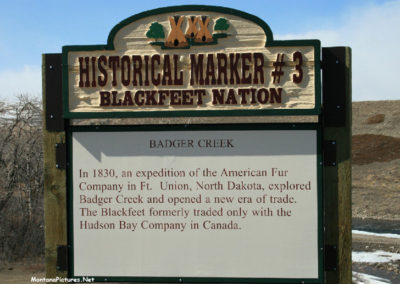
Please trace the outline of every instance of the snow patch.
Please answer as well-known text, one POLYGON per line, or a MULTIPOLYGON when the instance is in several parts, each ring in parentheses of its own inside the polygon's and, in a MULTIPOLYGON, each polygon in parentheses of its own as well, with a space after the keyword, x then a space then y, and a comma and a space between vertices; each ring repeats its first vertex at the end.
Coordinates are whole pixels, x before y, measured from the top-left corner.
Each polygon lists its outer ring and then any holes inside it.
POLYGON ((377 277, 372 275, 355 272, 353 272, 353 278, 352 276, 353 283, 362 284, 381 284, 390 283, 390 280, 377 277))
POLYGON ((400 254, 398 253, 394 253, 378 250, 379 251, 369 252, 357 252, 353 251, 352 254, 352 260, 353 262, 364 263, 387 263, 393 261, 400 260, 400 254))
POLYGON ((352 230, 353 235, 354 234, 365 235, 381 237, 392 238, 400 239, 400 235, 396 234, 389 234, 391 233, 384 234, 368 232, 356 230, 352 230))

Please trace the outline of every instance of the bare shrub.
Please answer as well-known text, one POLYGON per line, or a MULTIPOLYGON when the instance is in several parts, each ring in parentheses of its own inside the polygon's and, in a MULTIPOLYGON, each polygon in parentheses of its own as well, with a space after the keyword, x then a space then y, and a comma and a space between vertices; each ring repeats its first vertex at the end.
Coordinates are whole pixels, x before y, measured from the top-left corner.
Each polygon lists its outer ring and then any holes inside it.
POLYGON ((43 176, 42 121, 42 112, 40 100, 26 96, 20 96, 16 103, 0 102, 0 260, 12 261, 22 258, 44 255, 43 214, 43 176))

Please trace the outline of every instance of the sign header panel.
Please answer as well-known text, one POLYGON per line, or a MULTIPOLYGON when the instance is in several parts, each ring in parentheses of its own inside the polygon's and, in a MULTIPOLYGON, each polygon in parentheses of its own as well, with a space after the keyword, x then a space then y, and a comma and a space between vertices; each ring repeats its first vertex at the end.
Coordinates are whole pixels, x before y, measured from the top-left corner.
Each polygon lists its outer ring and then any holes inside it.
POLYGON ((272 33, 267 24, 257 17, 237 10, 210 6, 178 6, 153 10, 130 17, 113 28, 109 36, 107 45, 85 46, 64 46, 63 51, 63 92, 65 103, 65 116, 70 118, 87 117, 166 116, 250 115, 287 114, 318 114, 320 110, 320 42, 316 40, 274 41, 272 33))

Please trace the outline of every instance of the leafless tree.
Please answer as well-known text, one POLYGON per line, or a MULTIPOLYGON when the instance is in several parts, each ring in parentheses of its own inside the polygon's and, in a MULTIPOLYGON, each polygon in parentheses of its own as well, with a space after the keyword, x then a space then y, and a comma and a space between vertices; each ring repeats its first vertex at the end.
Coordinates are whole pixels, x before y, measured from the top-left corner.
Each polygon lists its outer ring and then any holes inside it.
POLYGON ((19 96, 16 102, 0 102, 0 260, 13 260, 23 257, 40 256, 43 252, 44 245, 43 228, 43 177, 42 118, 41 100, 27 96, 19 96))

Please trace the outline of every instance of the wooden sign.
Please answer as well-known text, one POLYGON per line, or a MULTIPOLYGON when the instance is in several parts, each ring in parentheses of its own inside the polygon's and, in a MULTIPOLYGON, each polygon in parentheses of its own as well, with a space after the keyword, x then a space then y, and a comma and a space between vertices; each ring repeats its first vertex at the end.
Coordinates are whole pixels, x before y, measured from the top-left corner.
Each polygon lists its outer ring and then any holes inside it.
POLYGON ((186 283, 191 282, 270 283, 351 283, 351 49, 347 47, 323 48, 320 59, 320 42, 316 40, 275 41, 267 24, 259 18, 234 9, 208 6, 178 6, 157 9, 135 15, 121 22, 112 29, 105 45, 81 46, 64 46, 62 54, 44 54, 43 60, 44 158, 45 164, 44 191, 46 250, 46 274, 47 278, 70 277, 71 281, 117 281, 186 283), (316 123, 288 123, 268 124, 260 123, 260 115, 319 115, 316 123), (123 126, 99 119, 94 126, 76 126, 75 118, 125 118, 129 117, 163 117, 136 121, 117 119, 123 126), (246 116, 247 123, 211 124, 200 116, 246 116), (195 125, 187 119, 170 120, 166 117, 186 117, 197 116, 195 125), (321 107, 321 61, 323 65, 323 107, 321 107))
POLYGON ((65 118, 94 117, 175 116, 252 115, 287 114, 320 114, 320 41, 314 40, 275 41, 268 25, 259 18, 240 11, 218 7, 198 6, 180 6, 153 10, 132 16, 115 26, 111 31, 106 45, 82 46, 63 46, 63 80, 64 114, 65 118))

